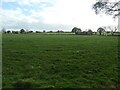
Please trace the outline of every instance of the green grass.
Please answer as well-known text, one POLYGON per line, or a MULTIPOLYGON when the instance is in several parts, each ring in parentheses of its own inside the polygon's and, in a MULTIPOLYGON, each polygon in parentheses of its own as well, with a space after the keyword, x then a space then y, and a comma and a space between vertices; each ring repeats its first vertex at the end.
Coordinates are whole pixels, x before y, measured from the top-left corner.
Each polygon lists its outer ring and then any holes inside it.
POLYGON ((3 41, 2 45, 3 50, 2 55, 3 55, 2 59, 3 65, 3 88, 15 87, 14 86, 15 84, 20 82, 21 84, 21 81, 26 82, 32 83, 32 87, 45 88, 49 87, 62 88, 94 88, 115 88, 117 84, 118 74, 117 72, 118 68, 118 37, 108 36, 91 36, 69 35, 50 35, 28 34, 20 34, 16 35, 12 34, 3 34, 3 41))

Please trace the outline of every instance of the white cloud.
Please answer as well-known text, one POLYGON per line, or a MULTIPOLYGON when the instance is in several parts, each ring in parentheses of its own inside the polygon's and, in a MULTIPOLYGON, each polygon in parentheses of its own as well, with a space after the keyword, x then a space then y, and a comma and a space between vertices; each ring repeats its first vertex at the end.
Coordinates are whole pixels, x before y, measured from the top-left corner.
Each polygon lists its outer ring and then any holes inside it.
MULTIPOLYGON (((42 7, 42 11, 41 9, 36 11, 33 7, 32 9, 28 11, 32 13, 26 16, 22 9, 18 8, 15 10, 8 10, 4 9, 2 13, 3 25, 8 26, 16 26, 16 28, 19 24, 19 28, 21 26, 28 26, 31 28, 37 28, 35 27, 42 28, 40 27, 44 28, 44 27, 48 29, 63 29, 63 30, 68 28, 69 30, 72 26, 76 26, 79 27, 83 29, 87 28, 96 29, 100 26, 113 25, 117 25, 117 22, 113 22, 113 18, 111 16, 107 16, 103 15, 104 16, 96 15, 95 14, 93 9, 92 11, 92 4, 94 4, 96 0, 82 0, 84 1, 78 0, 18 0, 3 0, 4 2, 8 2, 10 1, 19 3, 21 5, 31 5, 34 3, 40 3, 42 2, 51 3, 54 5, 50 7, 46 7, 45 3, 44 3, 38 7, 38 8, 42 7)), ((24 11, 26 11, 27 13, 28 8, 27 10, 24 6, 24 11)))
POLYGON ((97 28, 98 26, 102 26, 112 24, 116 25, 117 23, 113 22, 113 18, 110 16, 103 16, 101 17, 100 15, 96 16, 93 10, 92 12, 92 4, 96 3, 95 2, 95 0, 89 0, 91 1, 85 0, 82 1, 78 0, 56 0, 55 2, 55 6, 49 8, 45 8, 43 12, 42 11, 42 16, 45 20, 44 22, 49 24, 50 23, 56 24, 55 23, 59 24, 72 25, 83 28, 97 28))
POLYGON ((16 29, 18 30, 22 28, 29 29, 34 29, 45 30, 49 30, 47 31, 52 30, 57 30, 63 28, 66 30, 71 29, 71 26, 67 26, 62 24, 57 25, 59 24, 47 24, 43 23, 43 18, 39 15, 41 15, 41 12, 37 12, 34 10, 29 11, 31 12, 31 14, 26 16, 22 11, 22 9, 18 8, 15 10, 2 10, 2 26, 6 28, 7 29, 12 29, 12 30, 16 29))
POLYGON ((21 22, 21 24, 24 25, 24 23, 36 23, 40 21, 38 19, 34 17, 34 15, 25 16, 21 9, 19 8, 15 9, 17 10, 2 10, 2 22, 3 26, 7 26, 5 25, 10 26, 12 26, 13 24, 13 26, 18 23, 21 22), (22 23, 23 21, 23 24, 22 23))

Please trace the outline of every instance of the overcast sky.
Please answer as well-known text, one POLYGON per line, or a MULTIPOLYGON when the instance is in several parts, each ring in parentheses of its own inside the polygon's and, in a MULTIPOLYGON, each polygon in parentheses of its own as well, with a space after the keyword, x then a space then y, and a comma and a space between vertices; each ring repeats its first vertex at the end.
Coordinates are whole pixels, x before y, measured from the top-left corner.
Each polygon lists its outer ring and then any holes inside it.
POLYGON ((36 29, 43 30, 61 30, 72 31, 70 30, 74 27, 78 27, 82 29, 82 30, 89 29, 89 28, 95 31, 96 31, 97 28, 101 26, 106 26, 110 25, 114 26, 115 25, 117 26, 118 21, 113 19, 112 16, 108 16, 103 14, 97 15, 95 13, 93 9, 92 10, 92 5, 97 1, 95 0, 2 0, 2 26, 7 29, 19 29, 23 28, 25 29, 29 29, 38 30, 36 29))

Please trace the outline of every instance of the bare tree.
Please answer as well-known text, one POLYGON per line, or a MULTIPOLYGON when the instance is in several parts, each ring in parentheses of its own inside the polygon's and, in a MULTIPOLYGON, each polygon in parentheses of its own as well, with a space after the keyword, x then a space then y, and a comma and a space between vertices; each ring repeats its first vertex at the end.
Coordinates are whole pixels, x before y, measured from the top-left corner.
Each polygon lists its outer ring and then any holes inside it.
POLYGON ((111 31, 111 35, 115 35, 113 34, 117 31, 117 27, 108 26, 107 28, 111 31))

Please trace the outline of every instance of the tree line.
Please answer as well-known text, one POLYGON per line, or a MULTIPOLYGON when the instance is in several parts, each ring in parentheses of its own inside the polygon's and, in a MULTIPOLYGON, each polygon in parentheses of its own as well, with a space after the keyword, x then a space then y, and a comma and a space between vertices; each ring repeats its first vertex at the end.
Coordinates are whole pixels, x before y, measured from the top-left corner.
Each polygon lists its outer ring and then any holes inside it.
POLYGON ((117 27, 113 27, 107 26, 109 27, 99 27, 97 30, 97 32, 94 32, 90 29, 89 29, 86 31, 82 31, 81 28, 74 27, 72 30, 72 32, 76 34, 77 35, 107 35, 105 36, 109 35, 113 35, 111 36, 116 35, 120 35, 120 32, 117 31, 117 27), (109 31, 108 31, 105 29, 109 29, 109 31))
MULTIPOLYGON (((110 35, 120 35, 120 32, 117 31, 117 27, 113 27, 109 26, 107 27, 100 27, 96 30, 98 31, 93 31, 90 29, 85 30, 87 31, 82 31, 82 29, 77 27, 72 28, 71 32, 66 32, 69 33, 73 33, 77 35, 107 35, 105 36, 110 35), (105 30, 108 29, 109 29, 109 31, 105 30)), ((41 32, 42 31, 37 31, 33 32, 32 30, 29 31, 24 29, 20 29, 20 31, 9 31, 11 30, 6 31, 4 27, 2 30, 3 33, 11 34, 9 33, 16 34, 24 34, 35 33, 67 33, 61 30, 55 31, 47 31, 47 32, 44 30, 41 32)))
POLYGON ((20 31, 16 31, 6 30, 4 27, 1 31, 3 32, 1 33, 11 34, 9 33, 16 34, 23 34, 36 33, 63 33, 65 32, 61 30, 55 31, 44 31, 46 30, 40 31, 34 31, 30 30, 30 31, 23 29, 18 30, 20 31))

